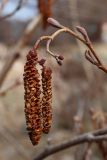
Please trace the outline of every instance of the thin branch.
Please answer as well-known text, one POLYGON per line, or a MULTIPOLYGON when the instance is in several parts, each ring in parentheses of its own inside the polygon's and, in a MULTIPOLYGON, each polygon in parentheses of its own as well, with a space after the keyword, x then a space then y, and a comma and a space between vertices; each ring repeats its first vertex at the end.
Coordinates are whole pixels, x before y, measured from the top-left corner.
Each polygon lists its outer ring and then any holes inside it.
MULTIPOLYGON (((81 36, 79 35, 74 31, 73 31, 67 27, 66 27, 62 25, 58 22, 52 18, 48 18, 48 23, 49 23, 53 26, 60 29, 58 29, 58 30, 51 35, 49 36, 43 36, 47 38, 44 39, 47 39, 47 48, 46 46, 47 53, 48 53, 55 58, 58 64, 61 64, 61 62, 58 57, 60 56, 55 54, 50 50, 50 48, 51 42, 60 34, 64 32, 65 32, 71 35, 80 41, 87 46, 88 50, 88 51, 85 52, 85 56, 87 60, 91 62, 91 63, 95 65, 100 69, 104 71, 106 74, 107 72, 107 67, 104 66, 94 49, 92 44, 85 29, 82 27, 77 26, 76 28, 78 32, 82 35, 83 38, 79 37, 81 36)), ((41 36, 39 43, 36 43, 35 44, 34 48, 37 48, 37 44, 38 46, 40 42, 43 40, 41 36)))
POLYGON ((47 146, 42 152, 37 155, 38 156, 33 159, 35 160, 41 160, 51 155, 66 149, 72 147, 73 147, 80 144, 85 143, 99 142, 104 140, 107 141, 107 128, 105 129, 103 129, 87 133, 83 134, 72 139, 70 139, 66 141, 59 143, 61 144, 51 145, 47 146))
POLYGON ((4 20, 12 16, 21 9, 23 2, 23 0, 19 0, 18 4, 14 10, 10 13, 4 16, 0 17, 0 21, 3 20, 4 20))

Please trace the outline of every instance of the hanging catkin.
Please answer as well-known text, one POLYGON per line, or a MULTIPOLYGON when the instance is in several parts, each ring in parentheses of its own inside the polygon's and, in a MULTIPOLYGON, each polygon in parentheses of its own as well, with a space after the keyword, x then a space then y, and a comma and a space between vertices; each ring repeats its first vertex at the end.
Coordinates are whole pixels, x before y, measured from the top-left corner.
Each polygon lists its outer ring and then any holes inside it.
POLYGON ((38 0, 38 7, 40 14, 41 12, 43 23, 43 28, 46 28, 48 23, 47 24, 47 19, 52 16, 52 1, 54 0, 38 0))
POLYGON ((52 77, 52 73, 51 69, 45 66, 43 66, 42 71, 42 87, 43 91, 42 104, 42 108, 43 124, 43 131, 44 133, 48 133, 51 127, 52 117, 52 88, 51 83, 52 77))
POLYGON ((41 112, 41 108, 40 93, 41 95, 40 86, 40 76, 38 72, 38 71, 35 66, 36 66, 38 60, 37 55, 34 51, 34 50, 29 51, 29 52, 27 56, 27 60, 24 67, 24 85, 25 93, 24 97, 25 101, 25 112, 27 128, 29 136, 33 145, 39 144, 37 143, 39 142, 41 135, 42 129, 41 112))

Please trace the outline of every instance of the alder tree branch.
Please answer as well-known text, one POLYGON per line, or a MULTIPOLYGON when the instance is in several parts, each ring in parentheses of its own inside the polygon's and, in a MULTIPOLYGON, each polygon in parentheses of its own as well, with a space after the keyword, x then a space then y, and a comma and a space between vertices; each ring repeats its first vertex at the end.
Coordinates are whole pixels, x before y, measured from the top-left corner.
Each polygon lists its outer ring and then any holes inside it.
POLYGON ((58 144, 53 145, 51 144, 46 146, 46 148, 35 157, 34 160, 41 160, 48 157, 49 156, 56 153, 71 147, 73 147, 80 144, 85 143, 99 142, 104 140, 107 141, 107 128, 103 129, 102 129, 87 133, 80 135, 71 139, 65 141, 58 144))
POLYGON ((36 49, 41 41, 43 40, 47 40, 47 48, 46 46, 47 53, 48 53, 56 59, 57 63, 61 65, 62 63, 58 57, 60 56, 58 55, 53 53, 50 49, 51 42, 60 34, 64 32, 65 32, 73 36, 87 46, 88 49, 85 52, 85 58, 94 65, 95 65, 100 69, 104 71, 106 74, 107 72, 107 67, 105 67, 103 63, 101 61, 93 47, 92 42, 90 40, 86 31, 83 27, 77 26, 76 28, 78 32, 82 35, 82 37, 74 31, 60 24, 59 22, 52 18, 48 18, 48 23, 57 28, 59 29, 51 35, 50 36, 46 36, 40 37, 40 38, 35 44, 34 48, 36 49))

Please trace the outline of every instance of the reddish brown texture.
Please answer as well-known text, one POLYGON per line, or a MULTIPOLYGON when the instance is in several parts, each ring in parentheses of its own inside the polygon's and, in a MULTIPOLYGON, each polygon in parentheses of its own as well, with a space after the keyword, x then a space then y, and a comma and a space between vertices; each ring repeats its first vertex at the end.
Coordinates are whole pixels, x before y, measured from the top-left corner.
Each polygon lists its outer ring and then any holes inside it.
POLYGON ((33 145, 39 144, 37 143, 39 142, 41 135, 42 129, 41 112, 41 108, 40 93, 41 95, 40 86, 40 76, 37 69, 36 69, 35 65, 37 64, 37 59, 38 61, 37 54, 33 51, 35 50, 30 50, 27 56, 27 60, 24 67, 24 85, 25 93, 24 97, 25 101, 25 112, 27 128, 29 136, 33 145))
POLYGON ((52 17, 52 11, 51 6, 52 8, 52 1, 54 0, 38 0, 38 5, 39 11, 42 15, 43 23, 43 28, 46 28, 48 23, 47 24, 47 20, 51 15, 52 17))
POLYGON ((43 131, 44 133, 48 133, 51 127, 52 119, 52 87, 51 83, 52 77, 52 73, 51 69, 45 66, 43 66, 42 71, 42 84, 43 92, 42 103, 42 107, 43 123, 43 131))

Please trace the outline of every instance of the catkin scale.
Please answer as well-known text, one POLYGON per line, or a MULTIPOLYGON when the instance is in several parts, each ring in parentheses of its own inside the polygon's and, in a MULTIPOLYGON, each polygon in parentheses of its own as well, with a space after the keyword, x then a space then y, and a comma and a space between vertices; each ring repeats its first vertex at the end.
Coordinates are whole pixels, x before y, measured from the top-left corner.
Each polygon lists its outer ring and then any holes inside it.
POLYGON ((42 104, 42 109, 43 123, 43 127, 42 131, 45 133, 48 133, 51 127, 52 119, 52 88, 51 83, 52 77, 52 73, 51 69, 45 66, 43 66, 42 69, 42 87, 43 91, 42 104))
POLYGON ((38 72, 38 71, 35 66, 36 66, 38 60, 37 55, 34 51, 35 50, 30 50, 27 56, 27 62, 25 63, 24 70, 24 85, 25 93, 24 97, 25 101, 25 113, 27 128, 29 136, 33 145, 39 144, 38 143, 39 141, 41 136, 42 128, 41 112, 41 108, 40 93, 41 95, 40 86, 40 76, 38 72))

